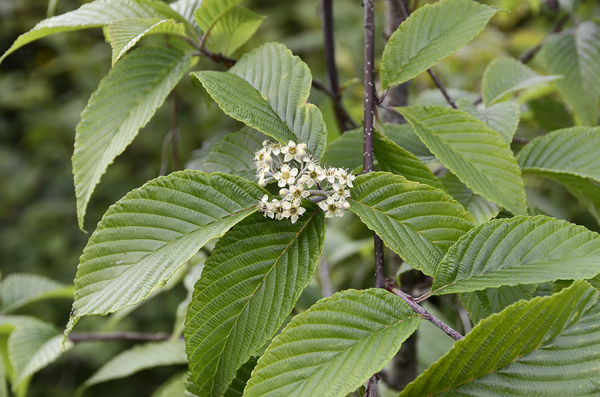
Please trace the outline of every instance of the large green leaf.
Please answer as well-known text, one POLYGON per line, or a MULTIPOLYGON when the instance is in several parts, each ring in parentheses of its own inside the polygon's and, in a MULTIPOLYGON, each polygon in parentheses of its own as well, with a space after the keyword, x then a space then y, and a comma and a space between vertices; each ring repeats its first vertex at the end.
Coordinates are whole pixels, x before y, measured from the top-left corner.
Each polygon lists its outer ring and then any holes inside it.
POLYGON ((161 286, 210 239, 221 236, 231 227, 255 211, 257 201, 267 191, 239 177, 225 174, 207 174, 196 171, 182 171, 150 181, 142 187, 131 192, 107 211, 88 243, 81 258, 75 281, 76 288, 72 316, 66 334, 81 316, 96 314, 108 314, 140 302, 161 286))
POLYGON ((187 364, 187 359, 184 351, 185 347, 183 341, 172 342, 168 342, 150 343, 138 345, 115 356, 94 373, 81 387, 83 389, 101 383, 116 379, 125 378, 140 371, 160 366, 181 365, 187 364))
POLYGON ((221 53, 225 55, 229 55, 250 39, 262 23, 265 17, 242 7, 235 7, 221 18, 211 29, 206 42, 208 47, 214 52, 221 53))
POLYGON ((6 377, 3 361, 4 360, 0 359, 0 397, 8 397, 8 390, 7 386, 6 377))
POLYGON ((583 22, 577 27, 555 35, 543 45, 543 56, 549 73, 565 75, 565 78, 556 82, 559 91, 565 100, 571 107, 581 124, 593 126, 597 125, 599 112, 600 96, 600 69, 597 64, 600 57, 600 26, 592 22, 583 22))
POLYGON ((494 203, 485 199, 482 195, 476 194, 458 179, 455 175, 448 171, 445 175, 440 178, 447 192, 463 206, 471 215, 477 225, 484 223, 497 216, 501 209, 494 203))
POLYGON ((430 107, 415 106, 398 109, 412 126, 419 137, 440 160, 447 167, 464 183, 475 192, 518 215, 527 214, 525 192, 520 170, 510 148, 495 131, 486 126, 483 122, 459 110, 436 106, 430 107))
POLYGON ((460 301, 468 314, 474 325, 494 313, 498 313, 507 307, 520 300, 528 300, 532 298, 537 285, 516 285, 514 286, 503 286, 496 288, 490 288, 480 291, 468 292, 459 294, 460 301))
POLYGON ((197 31, 199 28, 195 20, 194 15, 195 11, 201 6, 203 0, 178 0, 169 4, 171 8, 181 15, 187 22, 187 23, 197 31))
POLYGON ((292 310, 298 298, 312 277, 323 248, 325 232, 324 214, 312 203, 306 213, 297 222, 272 220, 258 213, 246 219, 221 238, 207 262, 201 278, 196 285, 192 302, 188 310, 185 335, 191 375, 200 396, 222 396, 234 378, 239 367, 244 363, 272 337, 292 310))
POLYGON ((460 239, 448 252, 440 264, 433 280, 432 291, 434 295, 481 290, 505 285, 534 284, 562 279, 567 280, 592 278, 600 273, 600 236, 580 226, 545 216, 529 217, 518 216, 513 218, 493 220, 472 230, 460 239))
POLYGON ((414 267, 429 275, 433 275, 444 253, 464 234, 473 227, 472 218, 462 206, 442 190, 407 180, 403 177, 383 172, 372 172, 357 177, 349 199, 350 209, 358 215, 368 228, 376 232, 388 246, 414 267))
MULTIPOLYGON (((38 323, 21 326, 11 333, 8 342, 8 352, 14 373, 13 390, 17 389, 21 384, 38 371, 56 360, 63 352, 62 337, 53 325, 43 323, 38 323)), ((69 339, 65 344, 65 351, 69 349, 74 345, 69 339)))
POLYGON ((343 397, 363 384, 375 373, 381 370, 396 353, 402 344, 417 328, 420 318, 399 298, 382 289, 347 290, 321 300, 305 312, 296 316, 273 342, 259 360, 245 391, 244 397, 271 397, 278 396, 299 397, 304 396, 343 397))
POLYGON ((592 288, 585 282, 576 282, 573 286, 558 294, 517 303, 481 322, 462 340, 458 341, 449 352, 406 388, 400 396, 508 396, 588 396, 597 394, 600 375, 600 358, 597 353, 600 343, 600 306, 598 302, 598 291, 592 288))
MULTIPOLYGON (((223 395, 225 397, 242 397, 244 390, 253 370, 257 363, 258 357, 252 357, 238 369, 235 379, 231 383, 230 385, 223 395)), ((195 384, 190 379, 191 377, 188 373, 188 379, 185 385, 185 397, 199 397, 199 393, 195 384)))
POLYGON ((356 129, 345 132, 334 140, 328 143, 322 158, 321 163, 322 165, 349 169, 353 170, 363 164, 363 129, 361 128, 356 129))
POLYGON ((180 36, 185 36, 185 24, 179 23, 172 19, 161 19, 157 18, 145 19, 123 19, 112 22, 108 25, 108 35, 112 49, 112 63, 113 65, 130 49, 140 40, 146 35, 155 34, 170 34, 180 36))
MULTIPOLYGON (((384 124, 384 132, 387 137, 399 146, 413 154, 423 162, 426 163, 433 162, 437 162, 438 160, 430 151, 428 147, 421 141, 410 124, 393 124, 384 124)), ((362 151, 359 155, 362 156, 362 151)))
POLYGON ((321 113, 317 107, 307 102, 311 86, 312 79, 308 66, 281 44, 268 43, 246 54, 227 72, 205 71, 192 73, 192 77, 198 79, 224 112, 234 118, 286 144, 290 140, 306 143, 309 151, 319 160, 325 148, 327 132, 321 113))
POLYGON ((218 172, 229 173, 241 176, 252 181, 256 180, 256 168, 254 164, 254 157, 256 152, 263 148, 262 142, 269 138, 261 133, 249 127, 244 127, 240 132, 226 134, 225 137, 215 144, 208 153, 207 157, 203 164, 203 170, 207 172, 218 172))
POLYGON ((402 83, 415 77, 435 65, 444 58, 454 53, 474 38, 486 25, 491 18, 498 10, 471 0, 442 0, 437 3, 421 7, 402 23, 398 29, 391 36, 384 50, 381 69, 381 80, 384 88, 402 83))
POLYGON ((219 22, 223 18, 234 9, 235 7, 244 0, 203 0, 202 5, 194 12, 194 17, 198 25, 205 34, 210 32, 219 22))
POLYGON ((519 124, 520 118, 520 110, 518 104, 511 102, 503 102, 497 103, 482 110, 479 109, 470 101, 462 99, 457 102, 461 110, 482 121, 489 127, 498 133, 504 141, 510 146, 515 133, 519 124))
POLYGON ((81 116, 81 120, 76 129, 75 148, 72 160, 77 202, 78 224, 82 230, 87 205, 95 187, 108 167, 118 155, 122 153, 135 137, 140 129, 145 126, 172 89, 191 65, 191 54, 164 47, 144 47, 134 51, 116 65, 100 83, 98 89, 94 92, 81 116))
POLYGON ((186 370, 176 374, 170 378, 157 389, 153 393, 150 397, 180 397, 184 396, 185 390, 185 383, 188 375, 186 370))
POLYGON ((9 313, 30 303, 45 299, 58 298, 72 298, 74 290, 73 285, 65 285, 54 280, 39 275, 19 273, 13 273, 1 281, 0 286, 0 299, 2 303, 2 313, 9 313))
POLYGON ((558 75, 543 76, 521 62, 513 58, 496 58, 487 67, 483 76, 482 87, 483 100, 487 108, 495 103, 503 100, 509 94, 527 88, 546 83, 562 78, 562 76, 558 75))
POLYGON ((600 219, 600 170, 600 128, 580 127, 574 127, 566 129, 558 130, 537 138, 523 148, 517 158, 524 174, 530 174, 542 176, 556 181, 562 184, 578 198, 587 207, 599 223, 600 219))
POLYGON ((57 16, 44 20, 37 24, 34 28, 18 37, 11 47, 0 58, 0 64, 5 57, 19 48, 33 41, 55 33, 65 32, 94 27, 100 27, 117 20, 128 18, 148 18, 173 17, 172 12, 168 12, 169 8, 166 4, 160 1, 146 0, 97 0, 91 3, 85 4, 78 9, 59 16, 57 16))
POLYGON ((438 178, 432 173, 430 169, 426 166, 415 156, 399 146, 380 132, 375 131, 374 136, 374 153, 381 169, 383 171, 403 176, 408 180, 428 185, 444 190, 444 187, 438 178))

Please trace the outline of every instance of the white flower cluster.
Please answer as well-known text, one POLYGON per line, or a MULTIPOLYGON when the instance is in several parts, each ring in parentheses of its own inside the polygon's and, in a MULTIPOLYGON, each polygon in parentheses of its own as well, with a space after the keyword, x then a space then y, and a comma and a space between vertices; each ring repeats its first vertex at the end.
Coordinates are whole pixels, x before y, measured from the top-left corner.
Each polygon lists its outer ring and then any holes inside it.
POLYGON ((270 201, 267 194, 259 201, 258 208, 266 216, 280 220, 290 218, 293 224, 307 210, 301 206, 301 200, 311 198, 319 203, 319 207, 324 211, 326 217, 343 216, 343 211, 349 209, 350 205, 345 199, 350 196, 349 188, 353 187, 354 175, 349 174, 347 170, 340 168, 322 168, 306 151, 306 144, 297 144, 292 141, 285 145, 268 141, 263 141, 263 148, 256 153, 254 158, 260 187, 265 186, 269 183, 277 181, 280 190, 281 200, 275 199, 270 201))

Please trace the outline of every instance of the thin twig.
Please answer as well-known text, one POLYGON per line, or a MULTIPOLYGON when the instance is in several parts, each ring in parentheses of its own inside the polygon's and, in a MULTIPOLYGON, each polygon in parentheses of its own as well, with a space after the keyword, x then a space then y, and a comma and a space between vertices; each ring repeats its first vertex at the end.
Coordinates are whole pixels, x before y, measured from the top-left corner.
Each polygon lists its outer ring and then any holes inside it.
POLYGON ((374 374, 369 379, 366 384, 365 391, 365 397, 377 397, 378 395, 378 391, 377 387, 378 381, 378 375, 374 374))
POLYGON ((407 10, 403 0, 396 0, 396 1, 398 5, 398 9, 399 9, 401 14, 402 14, 403 21, 407 19, 409 15, 409 13, 407 10))
POLYGON ((420 315, 450 336, 455 340, 460 340, 464 338, 464 337, 420 306, 412 297, 394 286, 391 282, 388 281, 386 288, 389 292, 393 293, 399 297, 407 303, 411 308, 414 312, 420 315))
POLYGON ((434 82, 448 102, 454 109, 458 109, 458 107, 454 100, 453 100, 444 86, 432 69, 428 69, 428 72, 434 82))
POLYGON ((129 332, 109 332, 105 333, 71 333, 68 338, 75 343, 82 342, 105 341, 110 341, 121 340, 139 342, 156 342, 165 341, 171 339, 172 335, 168 333, 157 333, 153 334, 151 333, 129 332))

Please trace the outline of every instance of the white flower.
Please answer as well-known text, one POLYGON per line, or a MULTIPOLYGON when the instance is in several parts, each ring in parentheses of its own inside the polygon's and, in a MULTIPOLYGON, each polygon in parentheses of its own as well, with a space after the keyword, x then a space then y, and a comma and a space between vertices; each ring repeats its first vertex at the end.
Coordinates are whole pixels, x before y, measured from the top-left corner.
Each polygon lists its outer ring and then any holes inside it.
POLYGON ((337 169, 332 167, 328 167, 330 168, 323 170, 323 172, 319 175, 318 179, 321 180, 328 179, 326 180, 330 183, 334 183, 337 171, 337 169))
POLYGON ((273 175, 274 179, 279 181, 278 184, 279 187, 284 187, 286 184, 291 185, 295 182, 295 177, 298 173, 298 169, 294 168, 290 169, 290 167, 285 163, 281 168, 280 172, 277 172, 273 175))
POLYGON ((306 164, 307 173, 300 178, 303 179, 302 183, 306 183, 309 189, 312 187, 320 180, 319 177, 323 172, 322 168, 317 165, 311 160, 306 164))
POLYGON ((330 218, 334 216, 334 215, 339 217, 343 216, 342 204, 334 199, 331 195, 326 201, 319 202, 319 207, 326 213, 325 216, 326 218, 330 218))
POLYGON ((283 214, 285 211, 283 204, 283 203, 276 199, 275 198, 272 202, 273 207, 271 211, 274 215, 276 220, 280 220, 284 219, 283 214))
POLYGON ((271 149, 269 148, 264 148, 256 152, 254 159, 257 164, 261 164, 262 163, 267 164, 271 164, 272 163, 272 159, 270 155, 271 153, 271 149))
POLYGON ((343 210, 349 210, 350 208, 350 203, 349 203, 346 201, 341 201, 343 210))
POLYGON ((332 186, 335 193, 331 196, 336 200, 342 200, 348 197, 351 195, 349 190, 345 188, 345 186, 338 183, 334 183, 332 186))
POLYGON ((289 201, 294 201, 297 199, 299 200, 303 198, 307 198, 310 194, 310 192, 305 190, 304 191, 303 185, 291 185, 289 190, 287 194, 286 195, 285 199, 289 201))
POLYGON ((291 218, 291 222, 294 223, 298 220, 299 216, 302 216, 305 212, 307 210, 300 205, 301 204, 300 200, 297 199, 292 202, 290 207, 288 210, 289 213, 291 218))
POLYGON ((356 176, 351 174, 346 177, 346 182, 347 186, 352 187, 353 187, 353 182, 356 178, 356 176))
POLYGON ((279 155, 283 146, 279 143, 271 143, 270 147, 274 155, 279 155))
POLYGON ((258 182, 259 186, 264 187, 266 187, 268 183, 266 179, 264 179, 260 178, 258 182))

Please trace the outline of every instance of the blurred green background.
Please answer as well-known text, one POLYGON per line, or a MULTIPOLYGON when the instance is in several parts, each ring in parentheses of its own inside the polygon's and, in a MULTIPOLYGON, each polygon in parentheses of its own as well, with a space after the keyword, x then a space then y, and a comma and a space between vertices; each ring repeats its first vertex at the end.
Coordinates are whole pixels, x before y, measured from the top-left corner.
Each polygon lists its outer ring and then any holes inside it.
MULTIPOLYGON (((110 46, 105 42, 101 28, 77 32, 58 34, 29 44, 8 57, 0 67, 0 268, 3 277, 15 272, 40 274, 68 284, 72 283, 80 255, 91 233, 107 208, 131 190, 160 175, 162 142, 169 130, 169 107, 165 105, 105 174, 92 197, 86 218, 87 235, 77 228, 71 165, 75 127, 90 95, 110 68, 110 46)), ((502 56, 517 57, 540 41, 559 18, 539 0, 496 0, 487 2, 511 11, 498 13, 487 28, 464 48, 434 68, 448 88, 478 93, 483 71, 490 60, 502 56)), ((268 17, 254 37, 235 56, 268 41, 283 42, 309 65, 315 78, 325 81, 319 0, 246 0, 243 5, 268 17)), ((331 268, 331 283, 334 291, 349 288, 365 288, 372 285, 372 244, 369 231, 350 215, 329 224, 326 258, 331 268)), ((181 134, 178 150, 182 165, 201 158, 201 154, 221 135, 241 129, 241 125, 223 114, 216 105, 208 109, 201 95, 185 77, 180 85, 178 117, 181 134)), ((34 377, 29 396, 68 396, 104 362, 132 344, 118 342, 81 344, 34 377)), ((335 0, 337 59, 342 84, 355 78, 362 79, 363 29, 361 0, 335 0)), ((571 116, 552 88, 521 97, 522 120, 516 135, 529 138, 572 124, 571 116)), ((172 332, 176 306, 187 296, 180 283, 113 324, 113 329, 149 332, 172 332)), ((560 185, 546 180, 532 179, 527 191, 529 203, 550 215, 584 225, 593 230, 600 230, 590 214, 560 185)), ((18 36, 47 16, 48 0, 1 0, 0 5, 0 52, 4 52, 18 36)), ((125 379, 94 386, 84 396, 147 396, 169 377, 185 368, 181 366, 148 370, 125 379)), ((31 305, 19 310, 16 314, 34 315, 61 328, 66 324, 71 304, 69 300, 54 300, 31 305)), ((344 92, 345 104, 354 118, 360 122, 362 111, 362 85, 354 82, 344 92)), ((427 75, 420 75, 411 85, 412 100, 440 100, 427 75)), ((312 92, 310 100, 323 110, 332 141, 338 134, 330 103, 321 92, 312 92)), ((304 310, 322 296, 318 284, 313 282, 298 304, 297 311, 304 310)), ((376 1, 378 59, 385 43, 383 32, 384 3, 376 1)), ((577 11, 582 19, 600 18, 600 6, 597 1, 587 0, 577 11)), ((81 321, 75 332, 105 329, 110 318, 91 318, 81 321)), ((58 0, 55 13, 59 14, 78 8, 84 0, 58 0)), ((195 68, 221 68, 204 59, 195 68)), ((543 72, 538 58, 528 64, 543 72)), ((390 253, 386 256, 392 266, 396 257, 390 253)), ((443 309, 445 302, 435 302, 443 309)))

